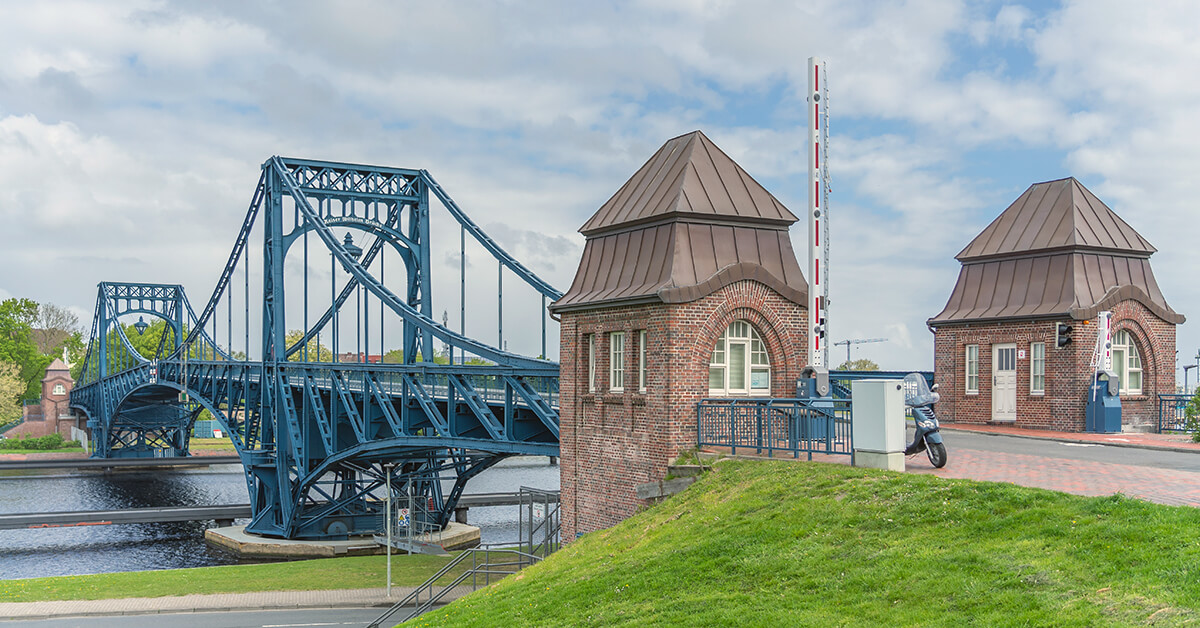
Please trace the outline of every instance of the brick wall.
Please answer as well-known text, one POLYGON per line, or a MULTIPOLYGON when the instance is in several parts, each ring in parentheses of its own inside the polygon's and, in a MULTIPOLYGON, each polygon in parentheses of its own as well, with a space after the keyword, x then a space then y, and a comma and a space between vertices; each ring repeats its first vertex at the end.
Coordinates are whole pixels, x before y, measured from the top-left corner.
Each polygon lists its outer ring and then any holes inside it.
POLYGON ((561 480, 564 539, 573 540, 576 534, 607 528, 634 514, 645 503, 635 497, 636 485, 664 478, 667 464, 681 452, 696 447, 695 405, 708 394, 708 367, 712 349, 722 332, 735 320, 747 320, 757 328, 771 358, 772 393, 777 396, 793 396, 795 379, 807 361, 806 310, 760 283, 746 280, 733 283, 699 300, 684 304, 651 304, 561 314, 560 387, 561 480), (620 393, 609 391, 609 332, 626 331, 624 391, 620 393), (646 393, 638 392, 638 330, 647 330, 646 393), (596 392, 588 392, 587 335, 595 334, 596 360, 596 392))
MULTIPOLYGON (((938 418, 949 422, 990 423, 992 418, 992 345, 1015 343, 1018 350, 1025 350, 1026 357, 1017 361, 1016 426, 1065 431, 1084 431, 1085 410, 1096 331, 1096 321, 1069 321, 1065 318, 1058 321, 1051 320, 945 325, 935 330, 935 377, 941 396, 937 409, 938 418), (1046 342, 1045 393, 1038 396, 1030 392, 1030 343, 1046 342), (977 394, 966 394, 965 369, 966 345, 979 345, 979 388, 977 394), (1056 322, 1068 322, 1073 325, 1072 343, 1061 349, 1055 347, 1056 322)), ((1122 330, 1130 333, 1141 357, 1143 370, 1143 394, 1134 396, 1122 396, 1122 423, 1127 428, 1143 428, 1157 422, 1156 394, 1174 392, 1175 326, 1162 320, 1136 301, 1126 300, 1113 307, 1113 335, 1122 330)))

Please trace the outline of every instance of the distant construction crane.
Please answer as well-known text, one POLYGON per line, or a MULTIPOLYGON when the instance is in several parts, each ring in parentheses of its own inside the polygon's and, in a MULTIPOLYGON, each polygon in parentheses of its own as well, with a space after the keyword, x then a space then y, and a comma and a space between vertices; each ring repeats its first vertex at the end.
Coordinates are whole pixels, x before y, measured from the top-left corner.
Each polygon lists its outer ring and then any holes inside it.
POLYGON ((847 357, 846 361, 849 362, 851 358, 850 355, 851 345, 881 342, 887 342, 888 338, 871 338, 869 339, 850 339, 831 343, 835 346, 844 345, 847 347, 847 357))

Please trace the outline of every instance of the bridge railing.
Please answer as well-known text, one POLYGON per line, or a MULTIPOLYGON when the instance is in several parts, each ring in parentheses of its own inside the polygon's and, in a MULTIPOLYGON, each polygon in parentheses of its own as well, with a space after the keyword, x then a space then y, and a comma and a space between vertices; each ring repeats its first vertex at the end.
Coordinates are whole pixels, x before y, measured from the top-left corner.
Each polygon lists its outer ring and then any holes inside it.
POLYGON ((1185 410, 1192 396, 1184 394, 1159 394, 1157 399, 1158 419, 1157 424, 1158 432, 1190 432, 1187 426, 1185 410))
POLYGON ((739 399, 702 399, 697 406, 697 428, 698 446, 727 447, 732 454, 743 453, 772 456, 783 454, 796 458, 805 453, 810 461, 814 453, 848 455, 853 453, 851 434, 851 403, 849 399, 820 399, 743 398, 739 399))

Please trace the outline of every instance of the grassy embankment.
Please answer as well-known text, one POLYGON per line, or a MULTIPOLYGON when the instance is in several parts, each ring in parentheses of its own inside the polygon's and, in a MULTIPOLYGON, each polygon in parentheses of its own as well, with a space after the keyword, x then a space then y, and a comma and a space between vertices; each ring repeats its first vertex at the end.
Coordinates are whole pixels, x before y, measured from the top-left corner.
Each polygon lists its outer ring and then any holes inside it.
POLYGON ((231 454, 237 451, 229 438, 200 438, 192 437, 189 443, 189 450, 194 453, 200 451, 216 451, 227 452, 231 454))
MULTIPOLYGON (((352 589, 384 587, 386 580, 386 556, 362 556, 263 564, 213 567, 10 580, 0 580, 0 602, 28 602, 58 600, 84 600, 138 597, 157 597, 193 594, 352 589)), ((420 555, 393 556, 393 586, 415 586, 424 582, 446 564, 451 558, 420 555)))
POLYGON ((611 529, 586 535, 543 563, 413 622, 424 626, 596 626, 625 625, 704 626, 1059 625, 1070 626, 1195 624, 1200 616, 1200 509, 1157 505, 1122 497, 1088 498, 1010 485, 863 470, 834 465, 769 462, 725 462, 685 492, 611 529))

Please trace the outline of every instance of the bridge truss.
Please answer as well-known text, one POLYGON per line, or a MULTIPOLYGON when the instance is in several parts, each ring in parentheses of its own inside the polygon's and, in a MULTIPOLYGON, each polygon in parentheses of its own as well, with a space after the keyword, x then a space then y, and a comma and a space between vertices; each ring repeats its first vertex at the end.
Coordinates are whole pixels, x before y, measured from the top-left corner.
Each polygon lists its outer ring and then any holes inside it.
POLYGON ((426 171, 274 157, 265 162, 242 227, 212 296, 197 316, 180 285, 101 283, 84 371, 71 395, 71 406, 87 414, 96 444, 94 457, 186 456, 192 423, 205 409, 225 427, 244 465, 253 515, 249 532, 288 538, 335 538, 379 530, 388 475, 394 487, 412 482, 440 524, 446 524, 468 480, 505 457, 517 454, 558 455, 557 363, 504 351, 502 303, 499 348, 465 335, 465 256, 462 261, 464 302, 458 331, 434 320, 431 293, 430 196, 435 196, 459 225, 463 244, 468 234, 497 261, 501 284, 506 270, 530 286, 541 299, 543 357, 545 352, 545 305, 562 295, 489 239, 426 171), (154 355, 136 349, 121 316, 161 318, 165 329, 154 355), (374 339, 383 355, 386 330, 399 327, 402 359, 395 363, 374 362, 368 348, 374 339), (328 291, 310 290, 310 278, 322 275, 310 262, 311 247, 329 256, 328 291), (403 289, 396 293, 385 282, 385 255, 403 264, 403 289), (354 360, 342 360, 338 351, 348 325, 353 331, 354 360), (261 268, 252 268, 253 234, 261 236, 261 268), (300 273, 288 259, 289 250, 302 259, 300 273), (303 327, 288 335, 289 311, 294 321, 303 327), (434 341, 444 343, 446 354, 435 356, 434 341), (245 343, 235 351, 234 329, 245 343), (354 245, 352 233, 358 233, 365 247, 354 245))

